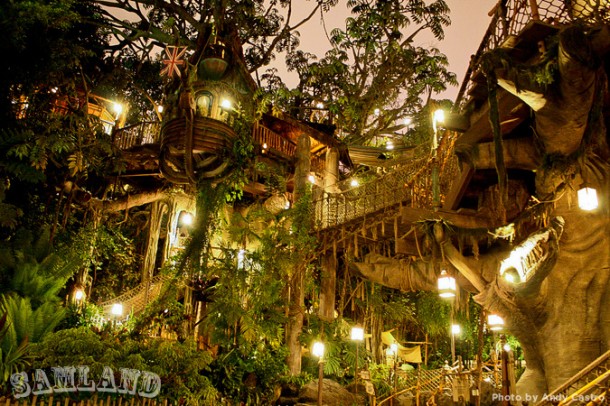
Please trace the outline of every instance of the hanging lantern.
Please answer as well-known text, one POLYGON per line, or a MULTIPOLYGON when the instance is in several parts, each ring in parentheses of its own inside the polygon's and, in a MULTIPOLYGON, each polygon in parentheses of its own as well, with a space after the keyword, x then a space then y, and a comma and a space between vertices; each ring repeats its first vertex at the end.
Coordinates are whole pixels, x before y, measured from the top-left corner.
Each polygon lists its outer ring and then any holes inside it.
POLYGON ((579 208, 586 211, 590 211, 595 210, 598 206, 598 200, 597 193, 596 189, 589 187, 584 187, 579 189, 577 193, 578 197, 578 202, 579 208))
POLYGON ((438 284, 439 296, 443 298, 450 298, 455 297, 456 293, 456 283, 455 279, 447 274, 446 270, 442 270, 440 276, 438 280, 438 284))
POLYGON ((490 330, 495 331, 502 330, 504 326, 504 320, 499 315, 493 314, 489 314, 487 318, 487 323, 490 330))

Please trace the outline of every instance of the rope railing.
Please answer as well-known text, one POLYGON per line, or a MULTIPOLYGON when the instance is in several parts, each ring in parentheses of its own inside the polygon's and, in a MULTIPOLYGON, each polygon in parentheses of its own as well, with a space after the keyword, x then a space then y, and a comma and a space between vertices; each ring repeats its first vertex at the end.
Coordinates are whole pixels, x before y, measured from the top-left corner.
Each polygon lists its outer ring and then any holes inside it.
POLYGON ((110 314, 112 307, 115 303, 119 303, 123 305, 123 309, 128 313, 138 313, 143 310, 149 301, 151 301, 158 296, 165 282, 169 281, 174 276, 165 274, 160 274, 152 278, 148 284, 143 283, 132 289, 114 298, 98 304, 103 310, 103 314, 110 314))
POLYGON ((336 227, 354 220, 366 218, 366 216, 395 206, 404 205, 421 208, 433 208, 433 190, 432 169, 435 165, 439 167, 440 190, 446 192, 459 172, 456 158, 452 154, 453 150, 452 137, 446 137, 446 141, 439 146, 437 158, 431 154, 422 158, 416 159, 407 164, 399 166, 384 175, 355 187, 349 186, 346 180, 335 185, 342 191, 337 193, 323 191, 320 187, 314 190, 314 227, 319 230, 336 227))
POLYGON ((577 22, 590 26, 610 22, 610 4, 605 0, 500 0, 491 12, 492 18, 489 26, 477 51, 471 60, 471 64, 464 78, 455 103, 456 108, 462 109, 466 105, 468 92, 474 84, 471 79, 474 75, 485 52, 500 47, 509 37, 518 36, 531 21, 538 21, 551 25, 560 27, 567 24, 577 22))

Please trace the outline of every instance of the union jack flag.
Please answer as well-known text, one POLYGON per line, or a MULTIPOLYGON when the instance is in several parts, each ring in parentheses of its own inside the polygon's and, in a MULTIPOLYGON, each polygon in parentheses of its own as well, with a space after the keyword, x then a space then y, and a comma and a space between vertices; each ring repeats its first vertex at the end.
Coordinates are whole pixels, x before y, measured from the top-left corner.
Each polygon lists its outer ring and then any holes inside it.
POLYGON ((162 75, 166 75, 170 78, 172 78, 175 72, 181 78, 181 72, 179 68, 180 66, 184 66, 186 62, 183 58, 186 52, 187 47, 168 46, 164 49, 168 59, 164 59, 162 62, 165 66, 160 73, 162 75))

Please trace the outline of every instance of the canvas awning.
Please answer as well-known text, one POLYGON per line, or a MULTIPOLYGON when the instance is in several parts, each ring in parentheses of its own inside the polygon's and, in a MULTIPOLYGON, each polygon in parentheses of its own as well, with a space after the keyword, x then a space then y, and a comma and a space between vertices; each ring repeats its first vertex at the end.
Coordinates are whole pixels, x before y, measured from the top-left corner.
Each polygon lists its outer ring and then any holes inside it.
POLYGON ((404 362, 413 363, 422 363, 421 350, 421 346, 417 345, 410 347, 406 347, 400 344, 393 336, 390 331, 386 331, 381 333, 382 343, 388 346, 395 343, 398 347, 398 355, 404 362))

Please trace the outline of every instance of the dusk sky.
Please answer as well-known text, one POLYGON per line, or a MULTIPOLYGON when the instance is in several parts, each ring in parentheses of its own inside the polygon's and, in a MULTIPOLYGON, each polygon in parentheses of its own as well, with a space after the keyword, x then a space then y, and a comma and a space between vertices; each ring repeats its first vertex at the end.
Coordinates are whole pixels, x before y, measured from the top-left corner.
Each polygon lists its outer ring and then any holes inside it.
MULTIPOLYGON (((445 29, 445 40, 441 42, 435 41, 430 36, 426 37, 422 36, 418 37, 421 45, 426 46, 436 46, 449 58, 450 70, 456 74, 459 82, 463 80, 471 55, 475 53, 491 20, 488 14, 499 0, 446 0, 451 10, 451 26, 445 29)), ((301 49, 321 56, 329 47, 319 15, 309 21, 305 28, 301 29, 301 49)), ((326 29, 328 32, 337 27, 345 28, 344 20, 349 14, 346 4, 348 0, 340 0, 339 4, 325 16, 326 29)), ((297 21, 296 17, 301 17, 311 10, 312 2, 301 0, 304 6, 296 11, 293 21, 297 21)), ((454 100, 460 87, 452 87, 436 98, 446 98, 454 100)), ((281 73, 289 85, 295 84, 285 74, 281 73)), ((283 62, 283 58, 277 58, 278 65, 283 62)), ((281 66, 277 66, 280 72, 284 72, 281 66)))

